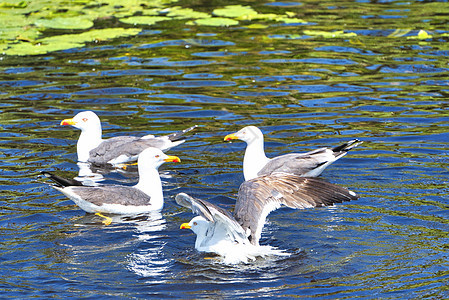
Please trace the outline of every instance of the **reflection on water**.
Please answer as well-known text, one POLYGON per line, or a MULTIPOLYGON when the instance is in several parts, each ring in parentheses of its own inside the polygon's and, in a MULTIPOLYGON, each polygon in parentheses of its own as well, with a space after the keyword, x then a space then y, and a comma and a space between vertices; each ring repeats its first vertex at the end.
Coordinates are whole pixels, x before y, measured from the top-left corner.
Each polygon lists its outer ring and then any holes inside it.
MULTIPOLYGON (((361 1, 325 2, 327 1, 254 3, 257 9, 267 13, 292 11, 308 22, 301 24, 282 24, 265 21, 255 27, 243 19, 239 26, 220 28, 182 25, 174 22, 153 26, 140 36, 42 56, 26 57, 2 57, 0 64, 0 170, 0 288, 4 297, 54 297, 181 298, 306 297, 323 298, 445 298, 449 273, 447 228, 448 224, 448 122, 446 97, 448 93, 446 2, 386 1, 380 3, 361 1), (361 196, 359 200, 333 207, 295 211, 282 208, 269 216, 261 242, 289 252, 290 257, 268 257, 247 265, 227 266, 210 256, 194 250, 195 234, 179 230, 180 224, 191 219, 192 213, 175 205, 173 197, 180 192, 185 192, 232 210, 241 181, 244 143, 223 143, 224 136, 247 125, 257 125, 265 133, 267 157, 333 146, 354 138, 365 142, 327 169, 321 177, 355 191, 361 196), (195 124, 201 125, 182 145, 169 151, 183 162, 161 168, 165 199, 164 211, 156 216, 119 217, 106 227, 99 216, 86 214, 64 196, 46 186, 38 176, 43 169, 67 177, 79 177, 102 183, 136 184, 137 170, 116 171, 92 170, 76 164, 76 144, 79 132, 58 125, 60 121, 83 110, 93 110, 101 117, 104 138, 120 135, 168 134, 195 124), (421 29, 432 37, 418 38, 421 29)), ((206 11, 216 4, 209 4, 200 6, 206 11)))

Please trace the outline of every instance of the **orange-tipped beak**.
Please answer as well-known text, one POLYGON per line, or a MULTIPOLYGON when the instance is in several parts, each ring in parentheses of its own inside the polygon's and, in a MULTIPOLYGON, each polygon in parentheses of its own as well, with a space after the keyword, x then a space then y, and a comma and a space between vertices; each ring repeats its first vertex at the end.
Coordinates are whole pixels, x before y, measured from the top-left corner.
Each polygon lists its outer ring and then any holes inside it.
POLYGON ((180 229, 189 229, 192 227, 188 224, 190 223, 183 223, 182 225, 181 223, 180 229))
POLYGON ((163 160, 166 162, 177 162, 177 163, 181 162, 180 158, 176 156, 169 156, 165 159, 163 160))
POLYGON ((237 139, 239 139, 234 133, 233 134, 229 134, 225 136, 224 141, 229 141, 237 139))
POLYGON ((60 125, 66 125, 64 126, 70 125, 74 125, 77 123, 72 119, 65 119, 61 121, 60 125))

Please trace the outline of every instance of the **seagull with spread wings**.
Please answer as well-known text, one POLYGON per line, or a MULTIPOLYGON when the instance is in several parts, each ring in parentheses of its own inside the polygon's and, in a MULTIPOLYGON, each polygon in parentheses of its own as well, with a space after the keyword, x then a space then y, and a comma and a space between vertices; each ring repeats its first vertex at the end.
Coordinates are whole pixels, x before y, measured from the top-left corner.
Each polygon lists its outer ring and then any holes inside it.
POLYGON ((179 194, 175 197, 177 204, 191 209, 194 213, 200 215, 181 225, 181 229, 190 229, 197 235, 195 245, 197 251, 215 253, 223 257, 226 263, 234 263, 247 262, 261 256, 286 253, 272 247, 259 245, 262 229, 269 213, 279 208, 283 205, 295 209, 301 209, 331 205, 337 203, 359 199, 355 193, 344 188, 330 183, 319 178, 308 178, 290 174, 280 173, 262 176, 242 183, 239 189, 238 195, 233 214, 204 200, 196 199, 184 193, 179 194))

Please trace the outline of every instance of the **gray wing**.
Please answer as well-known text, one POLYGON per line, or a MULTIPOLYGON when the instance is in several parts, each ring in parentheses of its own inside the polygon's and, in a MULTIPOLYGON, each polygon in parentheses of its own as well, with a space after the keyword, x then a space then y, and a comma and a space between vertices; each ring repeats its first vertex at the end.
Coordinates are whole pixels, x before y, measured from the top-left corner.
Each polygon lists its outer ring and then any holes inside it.
POLYGON ((207 201, 191 197, 187 194, 183 193, 180 193, 176 195, 175 199, 178 205, 183 206, 192 210, 196 214, 200 215, 206 219, 211 223, 222 224, 226 227, 229 234, 233 235, 233 239, 241 242, 247 241, 247 236, 245 232, 238 222, 234 218, 231 213, 207 201))
POLYGON ((291 208, 300 209, 329 205, 357 199, 358 197, 355 193, 339 186, 334 185, 328 182, 318 178, 301 177, 296 175, 280 173, 276 173, 269 176, 262 176, 245 182, 240 186, 237 200, 234 212, 234 216, 246 232, 250 232, 250 240, 252 244, 258 245, 262 229, 266 218, 270 212, 284 205, 291 208))
POLYGON ((99 206, 103 204, 117 204, 131 206, 146 206, 151 205, 150 200, 152 198, 140 190, 136 188, 128 186, 112 185, 104 185, 96 187, 78 186, 74 186, 70 187, 71 190, 85 200, 99 206))
POLYGON ((305 153, 295 153, 279 156, 272 159, 259 171, 258 176, 267 175, 277 172, 289 173, 304 176, 317 176, 331 163, 347 154, 348 150, 349 151, 363 142, 357 139, 356 138, 331 149, 327 148, 321 148, 305 153))
POLYGON ((333 160, 333 156, 330 156, 329 149, 325 148, 322 148, 306 153, 293 153, 280 156, 276 157, 272 159, 258 172, 258 176, 269 175, 276 172, 281 172, 299 175, 303 175, 325 164, 331 160, 333 160))
POLYGON ((96 164, 106 164, 110 161, 122 155, 125 155, 131 158, 136 159, 141 152, 149 147, 153 147, 161 149, 165 149, 168 143, 172 142, 165 137, 147 138, 142 138, 130 136, 120 136, 106 139, 97 147, 89 152, 89 162, 96 164))

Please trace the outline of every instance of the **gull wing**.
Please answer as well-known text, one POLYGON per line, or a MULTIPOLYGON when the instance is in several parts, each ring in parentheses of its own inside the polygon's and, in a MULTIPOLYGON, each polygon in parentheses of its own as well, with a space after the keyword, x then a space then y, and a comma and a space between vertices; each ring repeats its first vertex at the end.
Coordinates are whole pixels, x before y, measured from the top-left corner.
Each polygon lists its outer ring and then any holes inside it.
POLYGON ((231 213, 207 201, 195 198, 189 195, 184 193, 179 193, 175 198, 176 202, 180 205, 190 209, 196 214, 200 215, 206 219, 210 222, 215 224, 215 227, 220 226, 224 227, 229 234, 231 234, 233 239, 242 242, 247 241, 247 236, 245 232, 238 222, 234 218, 231 213))
POLYGON ((245 182, 241 184, 239 191, 234 213, 235 218, 246 232, 249 232, 249 238, 252 244, 258 245, 264 223, 268 214, 284 205, 291 208, 300 209, 331 205, 335 203, 340 203, 344 201, 356 200, 358 197, 355 193, 344 188, 330 183, 322 179, 303 177, 297 175, 282 173, 276 173, 266 176, 261 176, 245 182))

